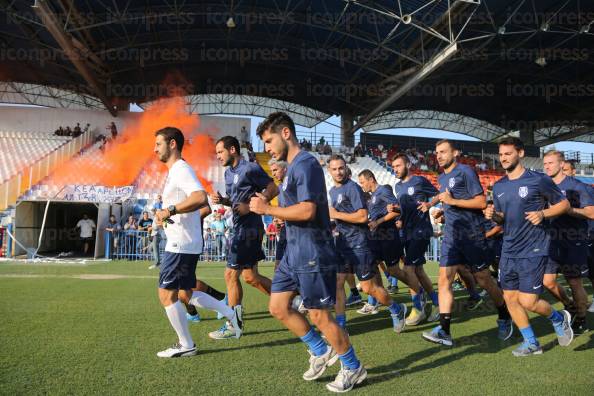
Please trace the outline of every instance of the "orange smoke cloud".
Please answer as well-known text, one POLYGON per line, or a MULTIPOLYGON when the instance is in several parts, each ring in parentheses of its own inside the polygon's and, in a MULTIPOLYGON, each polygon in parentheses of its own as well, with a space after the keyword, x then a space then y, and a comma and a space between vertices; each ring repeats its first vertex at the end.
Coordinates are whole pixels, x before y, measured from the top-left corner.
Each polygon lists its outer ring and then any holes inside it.
POLYGON ((105 150, 76 157, 57 169, 51 177, 51 182, 55 184, 79 184, 113 186, 132 185, 142 170, 161 173, 166 171, 166 167, 159 162, 154 152, 155 132, 164 127, 171 126, 180 129, 184 134, 186 141, 183 151, 183 158, 193 167, 208 192, 212 191, 211 182, 204 177, 212 164, 214 151, 214 141, 205 132, 200 130, 200 118, 196 115, 192 115, 187 112, 184 97, 176 97, 157 101, 142 113, 137 121, 126 124, 117 139, 107 144, 105 150))

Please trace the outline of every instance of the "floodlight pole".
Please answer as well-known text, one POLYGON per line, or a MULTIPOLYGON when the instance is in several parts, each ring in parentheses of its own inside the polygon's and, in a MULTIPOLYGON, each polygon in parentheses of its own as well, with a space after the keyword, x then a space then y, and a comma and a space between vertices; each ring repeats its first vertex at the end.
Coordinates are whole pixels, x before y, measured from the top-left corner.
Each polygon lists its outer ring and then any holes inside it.
POLYGON ((438 53, 426 63, 422 66, 420 70, 411 77, 392 94, 367 114, 355 125, 351 129, 348 133, 352 134, 365 125, 374 117, 383 111, 422 81, 430 74, 441 66, 457 52, 458 48, 456 42, 453 42, 438 53))

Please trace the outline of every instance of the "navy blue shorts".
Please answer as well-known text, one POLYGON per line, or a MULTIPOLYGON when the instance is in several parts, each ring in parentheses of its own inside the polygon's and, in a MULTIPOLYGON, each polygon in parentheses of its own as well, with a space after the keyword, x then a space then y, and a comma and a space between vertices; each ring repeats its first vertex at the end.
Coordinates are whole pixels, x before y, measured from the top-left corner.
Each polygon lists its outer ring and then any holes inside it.
POLYGON ((487 239, 487 258, 489 263, 491 264, 495 262, 500 259, 502 250, 502 246, 503 242, 501 238, 495 238, 493 239, 487 239))
POLYGON ((272 281, 271 292, 276 293, 294 291, 299 293, 303 299, 304 307, 310 309, 328 309, 333 307, 335 303, 337 278, 335 265, 325 266, 313 265, 311 271, 294 270, 289 262, 288 254, 285 254, 279 264, 276 270, 272 281))
POLYGON ((159 278, 159 288, 171 290, 190 290, 196 286, 196 277, 195 273, 197 263, 199 259, 199 254, 194 254, 174 253, 165 251, 161 259, 159 278))
POLYGON ((262 249, 262 244, 264 235, 264 231, 263 227, 254 228, 244 227, 238 227, 234 231, 228 253, 227 267, 231 269, 238 270, 245 268, 251 268, 258 264, 259 261, 264 259, 265 255, 262 249))
POLYGON ((589 247, 586 241, 564 241, 560 242, 551 242, 549 250, 549 261, 545 273, 561 273, 567 278, 575 278, 588 277, 589 273, 588 262, 588 254, 589 247))
POLYGON ((285 253, 287 245, 287 240, 285 239, 281 239, 277 242, 275 256, 275 260, 280 262, 285 253))
POLYGON ((403 255, 403 245, 397 229, 393 226, 387 227, 379 227, 375 232, 371 233, 369 241, 369 247, 376 261, 383 261, 388 266, 398 265, 399 262, 403 255))
POLYGON ((409 239, 404 241, 404 248, 405 252, 404 259, 404 265, 413 266, 421 266, 426 263, 425 254, 429 246, 430 239, 409 239))
POLYGON ((440 267, 447 267, 459 265, 466 265, 474 273, 481 271, 487 268, 490 263, 487 262, 487 256, 486 252, 488 248, 485 239, 480 239, 472 240, 468 239, 464 240, 450 240, 443 238, 441 248, 440 267))
POLYGON ((524 293, 535 294, 540 294, 543 290, 543 280, 547 259, 546 255, 527 258, 501 258, 499 265, 499 274, 498 279, 503 290, 516 290, 524 293))
POLYGON ((377 273, 377 264, 371 251, 367 248, 344 248, 337 249, 338 263, 337 273, 354 273, 360 281, 366 281, 372 279, 377 273))

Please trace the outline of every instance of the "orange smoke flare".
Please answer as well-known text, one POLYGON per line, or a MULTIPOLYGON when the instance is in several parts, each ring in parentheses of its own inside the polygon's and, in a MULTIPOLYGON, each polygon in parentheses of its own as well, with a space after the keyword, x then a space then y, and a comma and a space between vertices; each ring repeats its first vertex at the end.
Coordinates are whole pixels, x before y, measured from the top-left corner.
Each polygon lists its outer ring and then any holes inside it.
POLYGON ((166 167, 159 162, 154 152, 155 132, 160 129, 169 126, 176 127, 183 132, 186 139, 182 155, 184 159, 193 167, 207 191, 212 192, 211 182, 204 177, 213 161, 214 145, 213 139, 200 129, 200 118, 196 115, 192 115, 187 112, 185 102, 181 96, 157 101, 142 113, 136 122, 127 122, 118 138, 108 144, 103 152, 99 151, 76 157, 57 169, 51 177, 52 184, 79 184, 113 186, 132 185, 143 170, 150 172, 166 172, 166 167), (155 162, 160 164, 155 166, 155 162))

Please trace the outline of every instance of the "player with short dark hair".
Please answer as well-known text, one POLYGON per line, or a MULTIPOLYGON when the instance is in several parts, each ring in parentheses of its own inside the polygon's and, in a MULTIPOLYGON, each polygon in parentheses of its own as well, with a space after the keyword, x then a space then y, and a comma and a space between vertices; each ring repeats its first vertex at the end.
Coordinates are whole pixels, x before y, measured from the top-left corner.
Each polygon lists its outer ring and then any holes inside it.
POLYGON ((406 324, 405 320, 407 309, 404 304, 395 303, 383 286, 376 281, 377 269, 377 263, 373 256, 369 246, 368 210, 363 190, 348 177, 346 162, 342 156, 333 154, 328 161, 328 170, 335 184, 330 190, 331 205, 329 208, 330 218, 336 220, 338 235, 336 239, 336 249, 339 260, 337 273, 336 312, 336 319, 340 326, 346 329, 346 295, 344 287, 348 273, 355 273, 360 281, 362 291, 373 297, 390 310, 394 331, 398 333, 402 332, 406 324))
POLYGON ((336 323, 329 310, 335 305, 336 292, 336 258, 330 225, 327 196, 323 170, 318 161, 310 154, 301 150, 296 136, 294 123, 286 113, 277 112, 269 115, 257 128, 257 133, 264 143, 265 149, 272 157, 289 163, 287 174, 280 189, 279 207, 271 206, 265 196, 258 194, 250 200, 250 211, 263 215, 269 215, 285 220, 288 244, 287 249, 274 275, 269 308, 271 314, 308 345, 310 356, 310 367, 302 377, 309 381, 319 378, 327 368, 340 359, 342 368, 334 380, 325 387, 332 392, 346 392, 366 379, 368 373, 357 358, 346 332, 336 323), (325 343, 319 333, 314 330, 303 315, 293 308, 291 302, 297 291, 302 298, 304 306, 308 309, 310 319, 326 338, 330 345, 325 343))
POLYGON ((543 290, 544 273, 549 251, 549 236, 543 220, 555 217, 567 212, 570 206, 558 187, 545 175, 525 169, 521 161, 524 156, 524 147, 520 138, 508 137, 499 142, 499 155, 501 164, 507 175, 495 183, 493 189, 494 206, 486 208, 485 217, 503 225, 504 238, 499 269, 499 279, 509 311, 524 340, 520 346, 512 352, 514 356, 526 356, 542 354, 542 349, 529 322, 527 311, 534 312, 551 320, 561 346, 568 346, 573 339, 573 332, 570 325, 571 315, 566 311, 558 312, 546 301, 538 297, 543 290))
MULTIPOLYGON (((246 282, 255 288, 266 294, 270 294, 271 280, 259 273, 257 265, 259 261, 265 258, 262 248, 262 243, 264 235, 264 228, 261 216, 249 210, 249 200, 257 193, 262 193, 269 199, 274 198, 279 192, 273 181, 257 163, 245 161, 241 156, 239 142, 235 137, 225 136, 216 141, 216 152, 217 158, 223 167, 227 167, 225 174, 226 198, 218 192, 210 196, 213 203, 232 207, 233 213, 233 226, 232 237, 227 256, 227 266, 225 273, 228 303, 232 307, 239 306, 242 313, 243 290, 239 279, 240 274, 246 282)), ((233 338, 237 329, 233 329, 228 322, 219 329, 208 334, 212 339, 224 339, 233 338)))
POLYGON ((458 151, 450 140, 443 140, 436 143, 436 153, 438 162, 444 171, 439 177, 440 194, 435 198, 442 203, 445 217, 444 235, 442 242, 438 283, 439 295, 440 324, 430 332, 423 332, 423 338, 429 341, 449 346, 453 345, 450 329, 451 315, 454 300, 452 284, 460 266, 469 266, 478 284, 488 292, 498 311, 498 337, 502 340, 508 340, 513 333, 513 324, 505 304, 502 292, 490 274, 485 252, 487 248, 485 237, 484 216, 482 210, 486 208, 486 198, 477 174, 471 167, 457 162, 458 151))
MULTIPOLYGON (((192 168, 181 157, 184 138, 182 132, 176 128, 168 127, 155 132, 155 151, 158 157, 169 169, 162 196, 165 208, 156 211, 157 225, 163 225, 167 240, 159 275, 159 298, 171 325, 177 333, 178 341, 172 347, 157 353, 159 357, 168 358, 197 355, 197 350, 189 331, 186 311, 180 301, 184 303, 217 311, 223 313, 236 328, 241 328, 239 313, 204 292, 191 290, 196 286, 196 265, 203 248, 203 242, 200 209, 208 204, 206 193, 192 168)), ((240 331, 236 333, 237 338, 242 335, 240 331)))
MULTIPOLYGON (((433 229, 429 217, 429 210, 432 205, 432 198, 438 195, 439 191, 425 177, 411 174, 410 169, 410 162, 406 154, 398 154, 392 160, 391 164, 399 181, 394 185, 395 196, 398 201, 401 215, 400 219, 402 223, 404 251, 404 271, 410 277, 416 277, 424 290, 430 297, 432 302, 432 309, 428 321, 432 322, 439 319, 439 307, 438 294, 434 291, 432 283, 424 270, 425 254, 429 246, 430 240, 433 235, 433 229)), ((421 298, 424 291, 418 294, 411 290, 413 305, 413 309, 407 320, 407 325, 419 325, 426 317, 421 298)), ((394 205, 389 205, 386 209, 390 212, 395 209, 394 205)))
MULTIPOLYGON (((395 209, 391 212, 387 212, 388 205, 398 205, 398 201, 395 197, 391 185, 379 185, 372 171, 365 169, 359 173, 359 184, 365 192, 372 195, 368 203, 370 238, 370 246, 377 263, 384 262, 390 275, 394 276, 409 286, 415 293, 420 296, 420 285, 417 277, 410 275, 400 268, 399 264, 403 254, 403 245, 395 222, 400 212, 395 209)), ((365 305, 357 312, 363 314, 377 314, 377 302, 372 296, 365 305)), ((381 276, 377 274, 377 282, 381 283, 381 276)))

